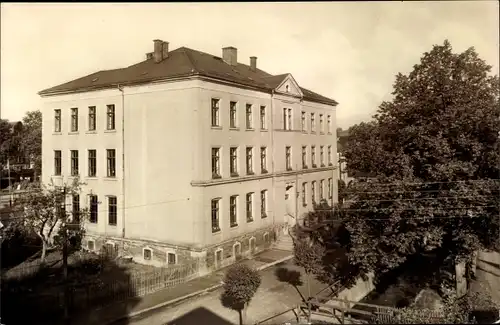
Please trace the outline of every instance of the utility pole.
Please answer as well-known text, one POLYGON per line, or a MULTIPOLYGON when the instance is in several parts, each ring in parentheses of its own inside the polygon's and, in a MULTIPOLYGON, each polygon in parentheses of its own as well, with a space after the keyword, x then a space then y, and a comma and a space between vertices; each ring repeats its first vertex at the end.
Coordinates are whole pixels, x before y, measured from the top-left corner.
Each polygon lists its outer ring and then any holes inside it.
POLYGON ((13 200, 12 193, 11 175, 10 170, 10 157, 7 157, 7 164, 8 174, 9 192, 9 206, 12 207, 13 200))
POLYGON ((68 240, 67 235, 67 231, 66 200, 66 187, 64 187, 63 192, 61 212, 61 218, 63 229, 63 269, 64 291, 64 324, 70 324, 69 309, 69 295, 68 272, 68 248, 67 242, 68 240))

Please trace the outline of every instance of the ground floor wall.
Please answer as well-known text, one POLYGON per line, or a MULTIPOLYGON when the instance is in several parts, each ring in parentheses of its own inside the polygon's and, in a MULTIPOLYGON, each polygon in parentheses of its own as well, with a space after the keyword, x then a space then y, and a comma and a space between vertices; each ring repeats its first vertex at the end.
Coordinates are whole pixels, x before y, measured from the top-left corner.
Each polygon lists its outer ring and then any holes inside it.
POLYGON ((223 242, 204 247, 200 249, 171 245, 165 242, 157 242, 106 236, 94 234, 87 234, 83 242, 83 246, 86 250, 102 254, 110 254, 116 257, 128 258, 137 263, 161 267, 167 267, 177 265, 198 265, 200 274, 205 274, 217 269, 230 265, 240 259, 249 257, 271 247, 284 233, 284 229, 287 227, 286 223, 280 223, 255 230, 230 239, 223 242))

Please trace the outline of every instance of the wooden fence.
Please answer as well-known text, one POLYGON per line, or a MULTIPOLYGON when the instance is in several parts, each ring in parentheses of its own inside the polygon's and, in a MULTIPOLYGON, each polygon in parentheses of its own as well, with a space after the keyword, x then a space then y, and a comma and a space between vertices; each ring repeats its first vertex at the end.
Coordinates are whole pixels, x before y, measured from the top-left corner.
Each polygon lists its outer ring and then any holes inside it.
MULTIPOLYGON (((70 294, 70 310, 75 311, 101 307, 117 302, 139 297, 188 281, 197 277, 200 269, 200 261, 196 260, 195 262, 188 264, 165 268, 160 268, 156 270, 144 272, 136 272, 127 274, 121 279, 106 281, 99 283, 81 283, 76 285, 72 285, 69 290, 70 294)), ((28 294, 19 292, 16 288, 12 287, 4 294, 7 294, 12 303, 16 302, 26 307, 31 306, 35 308, 43 305, 43 314, 56 317, 61 315, 64 299, 64 286, 56 286, 38 294, 28 294)))

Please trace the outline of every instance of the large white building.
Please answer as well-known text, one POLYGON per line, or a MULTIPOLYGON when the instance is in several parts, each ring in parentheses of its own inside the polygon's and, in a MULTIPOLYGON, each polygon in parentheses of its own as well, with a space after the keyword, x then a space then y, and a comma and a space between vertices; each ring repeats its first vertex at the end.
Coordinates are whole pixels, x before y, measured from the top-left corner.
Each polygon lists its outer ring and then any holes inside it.
POLYGON ((291 74, 271 75, 257 68, 257 58, 251 57, 248 65, 237 62, 237 48, 227 47, 222 50, 222 58, 183 47, 169 52, 167 42, 154 40, 154 52, 147 54, 146 60, 122 69, 101 71, 40 92, 43 102, 43 182, 66 183, 78 175, 85 184, 83 194, 72 199, 74 208, 88 207, 91 211, 84 245, 91 250, 97 250, 104 245, 113 245, 121 254, 132 256, 138 262, 156 264, 183 263, 193 258, 205 257, 209 266, 267 247, 285 229, 322 199, 331 204, 337 200, 336 143, 336 102, 299 86, 291 74))

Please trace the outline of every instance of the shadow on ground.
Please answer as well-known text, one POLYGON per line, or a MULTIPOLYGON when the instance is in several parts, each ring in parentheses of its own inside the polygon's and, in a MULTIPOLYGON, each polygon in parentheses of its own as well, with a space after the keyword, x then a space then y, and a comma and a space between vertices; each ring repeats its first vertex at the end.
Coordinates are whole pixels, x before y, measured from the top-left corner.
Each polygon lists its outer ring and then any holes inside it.
POLYGON ((65 287, 63 277, 63 270, 61 260, 57 256, 43 267, 34 265, 24 269, 20 268, 2 272, 1 293, 2 291, 1 308, 2 313, 1 318, 2 324, 14 325, 21 324, 55 325, 64 323, 64 301, 66 303, 71 325, 84 324, 90 325, 102 324, 108 321, 107 317, 113 317, 124 315, 140 301, 136 296, 135 288, 129 280, 130 276, 124 266, 108 258, 103 258, 96 255, 85 255, 85 258, 76 259, 74 254, 69 260, 67 294, 68 300, 64 299, 65 287), (107 307, 113 306, 112 313, 107 307))
POLYGON ((162 325, 197 325, 201 324, 220 325, 233 325, 232 323, 223 318, 209 310, 203 307, 199 307, 175 319, 162 325))

